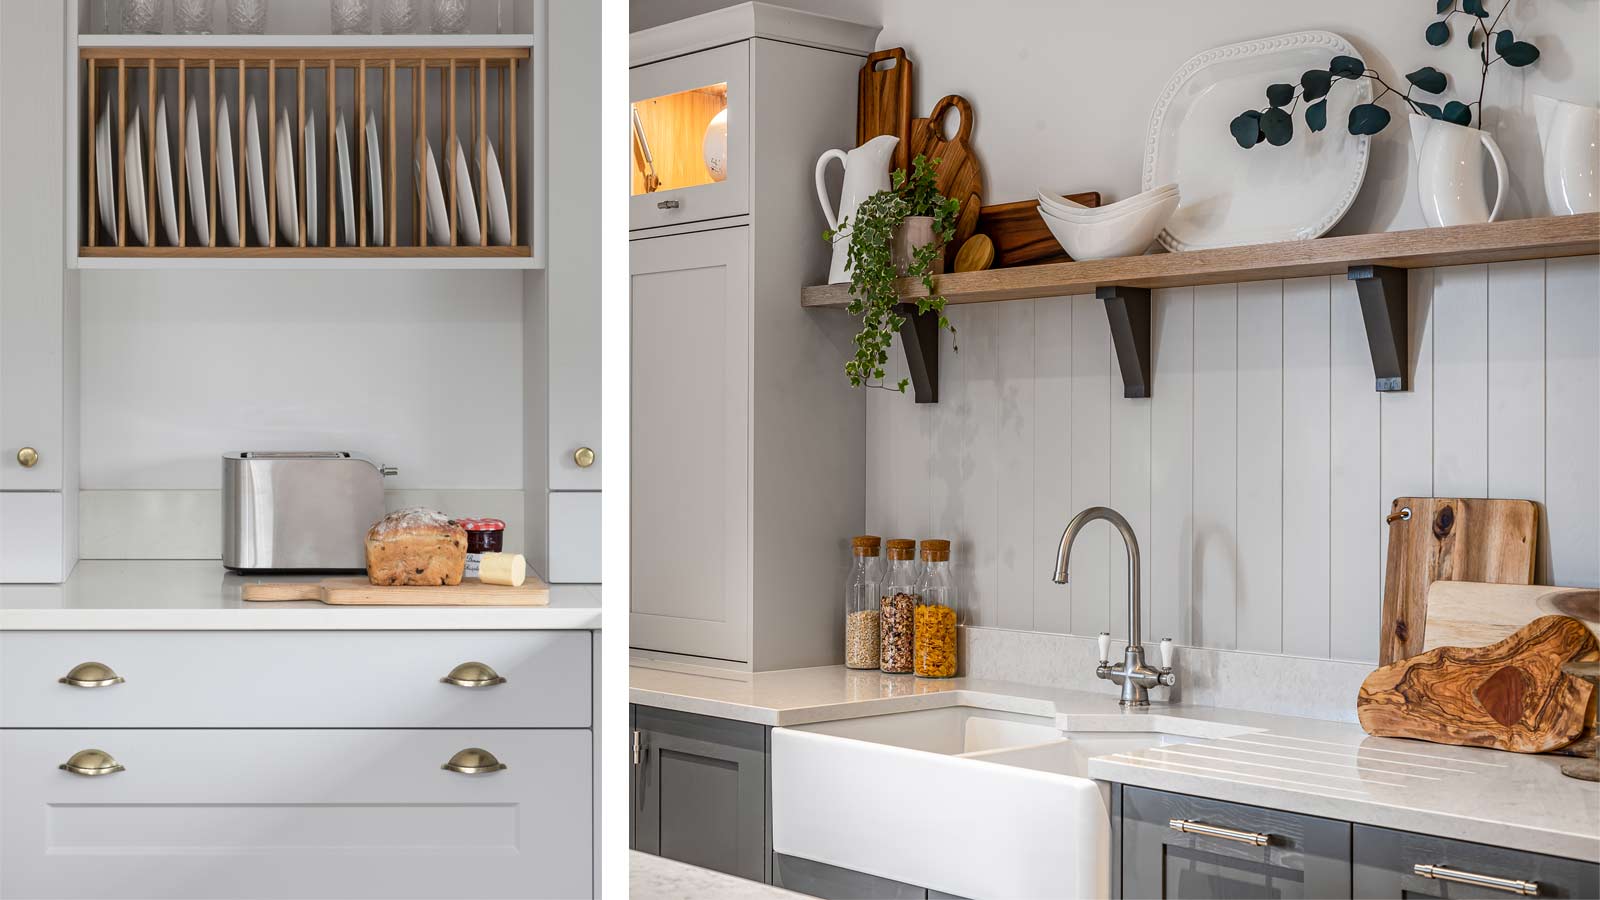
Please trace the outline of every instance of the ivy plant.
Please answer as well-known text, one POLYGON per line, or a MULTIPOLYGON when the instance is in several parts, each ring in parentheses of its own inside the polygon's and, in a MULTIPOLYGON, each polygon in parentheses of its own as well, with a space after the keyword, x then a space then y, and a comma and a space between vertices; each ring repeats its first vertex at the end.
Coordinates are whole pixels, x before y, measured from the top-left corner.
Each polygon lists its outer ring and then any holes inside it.
POLYGON ((854 337, 855 356, 844 365, 850 385, 876 387, 904 392, 910 380, 902 378, 893 389, 882 383, 892 341, 906 320, 897 308, 901 300, 894 283, 902 275, 920 279, 928 294, 916 300, 917 314, 936 312, 939 326, 955 332, 944 312, 947 300, 935 290, 934 265, 953 236, 960 202, 943 196, 936 187, 934 171, 940 161, 920 154, 914 158, 910 176, 901 168, 891 174, 891 188, 873 194, 859 204, 853 216, 840 221, 838 228, 823 231, 826 242, 839 241, 848 230, 847 262, 851 299, 846 312, 861 319, 860 332, 854 337), (932 217, 934 242, 914 248, 914 257, 904 273, 898 272, 891 257, 895 231, 910 217, 932 217))
POLYGON ((1242 148, 1249 149, 1263 142, 1276 146, 1287 144, 1294 136, 1293 115, 1303 101, 1306 105, 1304 115, 1306 126, 1314 133, 1327 127, 1327 96, 1337 82, 1369 78, 1383 88, 1372 101, 1352 107, 1345 127, 1352 135, 1374 135, 1390 124, 1391 114, 1378 102, 1393 93, 1415 113, 1462 126, 1474 126, 1473 106, 1478 108, 1477 119, 1481 121, 1483 94, 1490 68, 1499 62, 1517 68, 1532 65, 1540 56, 1536 45, 1516 38, 1511 28, 1501 29, 1497 25, 1514 0, 1506 0, 1491 20, 1484 0, 1457 0, 1430 0, 1439 18, 1426 27, 1423 39, 1436 48, 1451 42, 1453 17, 1468 16, 1467 45, 1476 53, 1481 65, 1477 100, 1467 103, 1452 99, 1440 105, 1412 97, 1413 90, 1437 97, 1449 87, 1446 75, 1429 65, 1406 74, 1408 85, 1403 93, 1358 58, 1344 55, 1334 57, 1326 70, 1316 69, 1303 73, 1299 85, 1284 83, 1270 85, 1266 90, 1267 107, 1243 111, 1230 122, 1229 131, 1242 148))

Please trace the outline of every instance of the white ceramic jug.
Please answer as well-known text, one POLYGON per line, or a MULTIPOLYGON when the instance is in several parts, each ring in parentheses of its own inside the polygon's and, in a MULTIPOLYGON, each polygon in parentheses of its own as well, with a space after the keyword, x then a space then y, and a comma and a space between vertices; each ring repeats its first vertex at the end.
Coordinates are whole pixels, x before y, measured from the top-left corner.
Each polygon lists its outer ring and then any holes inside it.
POLYGON ((1539 139, 1544 157, 1544 186, 1551 213, 1555 215, 1600 212, 1600 110, 1535 94, 1534 103, 1539 139))
POLYGON ((1485 131, 1414 114, 1409 119, 1418 165, 1418 189, 1424 220, 1432 227, 1492 222, 1497 218, 1508 186, 1508 173, 1505 160, 1493 137, 1485 131), (1494 163, 1496 178, 1496 194, 1492 209, 1488 204, 1483 185, 1483 152, 1485 148, 1494 163))
MULTIPOLYGON (((840 221, 853 217, 859 203, 878 191, 886 190, 890 187, 889 159, 900 138, 890 135, 881 135, 848 152, 836 149, 825 151, 818 160, 815 169, 815 180, 818 199, 830 229, 838 230, 840 221), (839 159, 845 169, 839 204, 836 210, 831 204, 824 177, 828 163, 834 159, 839 159)), ((828 283, 848 282, 850 278, 846 268, 849 238, 848 232, 835 236, 828 283)))

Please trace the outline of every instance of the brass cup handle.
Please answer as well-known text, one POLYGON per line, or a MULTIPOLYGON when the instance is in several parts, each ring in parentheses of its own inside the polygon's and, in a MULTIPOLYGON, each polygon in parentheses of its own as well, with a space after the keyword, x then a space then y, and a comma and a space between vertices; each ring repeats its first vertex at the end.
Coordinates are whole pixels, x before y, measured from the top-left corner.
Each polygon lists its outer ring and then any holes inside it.
POLYGON ((76 775, 93 777, 124 771, 125 767, 120 764, 106 751, 90 748, 78 752, 72 755, 67 762, 60 764, 57 768, 76 775))
POLYGON ((596 457, 595 451, 588 447, 580 447, 574 452, 573 457, 575 464, 580 468, 588 468, 594 464, 596 457))
POLYGON ((23 447, 18 450, 16 457, 19 464, 25 468, 32 468, 38 461, 39 455, 35 448, 31 447, 23 447))
POLYGON ((93 661, 88 661, 75 666, 68 674, 58 679, 58 683, 80 688, 93 688, 106 687, 124 683, 126 680, 105 664, 93 661))
POLYGON ((1270 834, 1245 831, 1210 825, 1190 820, 1171 819, 1168 827, 1178 832, 1218 838, 1248 844, 1254 846, 1267 846, 1271 840, 1270 834))
POLYGON ((1426 878, 1453 882, 1504 891, 1525 896, 1536 896, 1539 891, 1539 884, 1535 882, 1480 874, 1438 865, 1424 864, 1414 864, 1413 871, 1416 875, 1426 878))
POLYGON ((485 774, 504 770, 509 768, 488 751, 480 748, 466 748, 453 755, 450 760, 441 766, 442 769, 468 775, 485 774))
POLYGON ((439 680, 443 683, 468 688, 482 688, 506 683, 507 679, 501 676, 489 665, 481 662, 469 661, 456 666, 445 676, 439 680))

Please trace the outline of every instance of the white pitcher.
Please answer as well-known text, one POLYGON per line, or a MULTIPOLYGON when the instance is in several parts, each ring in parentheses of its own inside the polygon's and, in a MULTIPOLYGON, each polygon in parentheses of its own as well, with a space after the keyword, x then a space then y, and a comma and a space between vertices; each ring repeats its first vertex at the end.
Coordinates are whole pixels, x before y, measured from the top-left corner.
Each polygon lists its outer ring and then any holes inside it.
POLYGON ((1600 212, 1600 110, 1540 95, 1534 95, 1534 106, 1539 138, 1544 157, 1544 186, 1551 213, 1555 215, 1600 212))
MULTIPOLYGON (((836 149, 825 151, 816 163, 815 179, 818 198, 830 229, 838 230, 840 221, 853 217, 859 203, 877 192, 890 188, 889 159, 900 138, 883 134, 848 152, 836 149), (824 177, 828 163, 834 159, 840 160, 845 171, 839 204, 836 210, 831 204, 824 177)), ((849 238, 847 232, 835 236, 828 283, 848 282, 850 278, 846 268, 849 238)))
POLYGON ((1432 227, 1492 222, 1497 218, 1509 183, 1506 162, 1493 137, 1485 131, 1414 114, 1409 119, 1418 165, 1418 189, 1424 220, 1432 227), (1487 150, 1494 164, 1496 177, 1496 194, 1492 209, 1488 204, 1483 185, 1483 149, 1487 150))

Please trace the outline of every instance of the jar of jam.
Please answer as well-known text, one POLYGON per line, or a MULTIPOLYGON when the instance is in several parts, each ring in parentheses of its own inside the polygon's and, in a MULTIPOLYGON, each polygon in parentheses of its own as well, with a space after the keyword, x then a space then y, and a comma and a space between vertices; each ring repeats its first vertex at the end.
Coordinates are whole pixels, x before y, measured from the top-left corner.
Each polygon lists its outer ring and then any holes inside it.
POLYGON ((467 538, 467 551, 463 573, 463 578, 477 578, 483 553, 503 553, 505 524, 502 520, 490 518, 459 518, 455 520, 465 531, 467 538))

